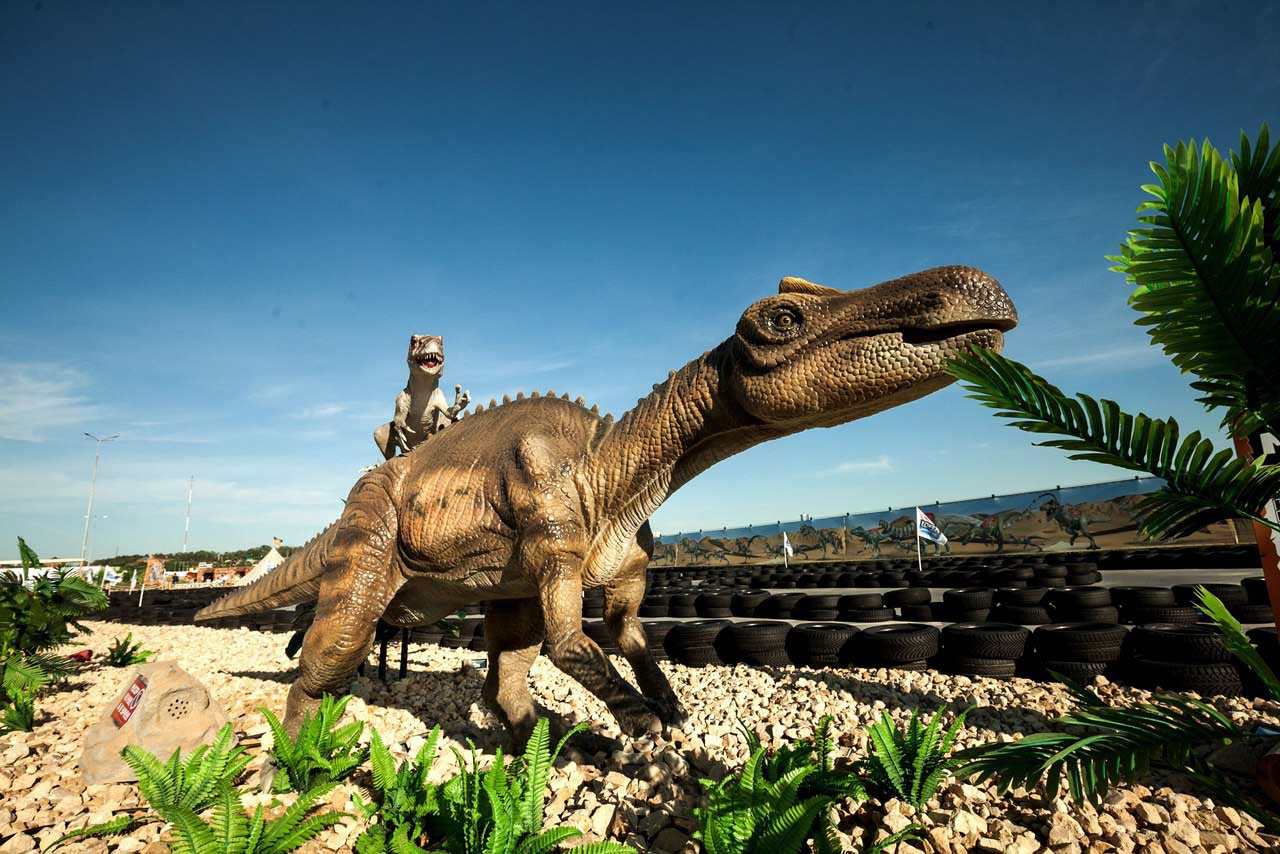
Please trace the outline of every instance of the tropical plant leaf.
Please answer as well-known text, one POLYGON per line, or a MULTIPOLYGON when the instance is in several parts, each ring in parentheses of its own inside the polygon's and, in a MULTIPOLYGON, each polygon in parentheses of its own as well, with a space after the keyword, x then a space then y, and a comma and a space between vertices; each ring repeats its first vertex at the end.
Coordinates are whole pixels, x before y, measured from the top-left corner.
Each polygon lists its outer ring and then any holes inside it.
POLYGON ((1148 473, 1165 479, 1165 489, 1143 497, 1134 511, 1144 533, 1155 538, 1188 536, 1211 523, 1233 518, 1249 518, 1280 532, 1280 526, 1261 516, 1265 503, 1280 493, 1280 466, 1241 460, 1230 449, 1218 450, 1197 432, 1180 439, 1177 422, 1123 414, 1114 400, 1097 401, 1083 393, 1070 398, 1022 364, 986 350, 978 349, 955 358, 947 370, 963 382, 973 398, 1013 420, 1012 425, 1029 432, 1065 436, 1039 443, 1068 451, 1071 459, 1084 459, 1148 473))
POLYGON ((1196 590, 1196 607, 1217 625, 1222 635, 1224 642, 1235 656, 1243 662, 1258 678, 1264 684, 1275 700, 1280 701, 1280 681, 1272 669, 1262 658, 1256 648, 1248 638, 1239 622, 1229 611, 1221 600, 1202 586, 1196 590))

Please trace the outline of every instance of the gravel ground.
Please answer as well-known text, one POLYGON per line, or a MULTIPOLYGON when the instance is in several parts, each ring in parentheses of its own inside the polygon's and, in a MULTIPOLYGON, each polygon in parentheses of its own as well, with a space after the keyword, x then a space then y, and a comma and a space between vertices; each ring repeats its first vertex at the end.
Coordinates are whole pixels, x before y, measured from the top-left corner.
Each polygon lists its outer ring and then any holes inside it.
MULTIPOLYGON (((974 706, 960 740, 961 747, 1032 732, 1071 705, 1062 688, 1021 679, 998 680, 902 671, 724 667, 694 669, 663 663, 691 718, 685 730, 630 743, 624 752, 587 756, 570 750, 554 770, 547 825, 571 824, 585 831, 588 839, 611 838, 650 852, 693 851, 691 809, 698 801, 698 778, 717 778, 746 758, 738 725, 754 729, 766 743, 809 735, 822 714, 834 716, 842 755, 861 756, 867 744, 861 726, 885 710, 904 719, 913 708, 974 706)), ((1145 854, 1280 850, 1280 839, 1261 834, 1255 821, 1229 808, 1165 787, 1132 786, 1113 791, 1099 810, 1018 790, 999 798, 991 787, 951 782, 920 815, 894 800, 838 807, 839 827, 849 850, 917 820, 926 826, 924 842, 900 847, 902 854, 964 852, 1141 852, 1145 854)), ((124 671, 94 665, 73 684, 39 701, 40 722, 34 732, 0 735, 0 854, 42 849, 70 829, 107 820, 115 811, 137 806, 136 787, 126 784, 84 787, 77 769, 85 730, 123 687, 124 671)), ((288 635, 196 627, 141 627, 89 622, 92 632, 66 651, 88 646, 100 656, 112 638, 131 629, 135 638, 204 681, 253 752, 269 734, 258 706, 282 710, 292 667, 282 653, 288 635)), ((412 649, 409 678, 386 685, 364 677, 356 680, 348 713, 374 726, 399 755, 417 749, 431 723, 442 723, 449 741, 473 737, 489 752, 501 741, 501 728, 477 703, 483 673, 465 665, 479 654, 424 645, 412 649)), ((609 721, 602 705, 542 658, 531 671, 538 701, 573 720, 609 721)), ((64 851, 165 852, 159 824, 142 827, 129 838, 71 844, 64 851)), ((1240 722, 1263 720, 1280 725, 1280 707, 1258 701, 1231 698, 1219 705, 1240 722)), ((353 817, 301 849, 308 852, 349 851, 361 827, 353 817)), ((1139 699, 1146 693, 1101 682, 1096 689, 1104 698, 1139 699)), ((355 782, 332 793, 331 805, 348 810, 355 782)), ((436 774, 445 776, 455 764, 451 753, 441 747, 436 774)), ((597 732, 617 736, 614 726, 596 723, 597 732)))

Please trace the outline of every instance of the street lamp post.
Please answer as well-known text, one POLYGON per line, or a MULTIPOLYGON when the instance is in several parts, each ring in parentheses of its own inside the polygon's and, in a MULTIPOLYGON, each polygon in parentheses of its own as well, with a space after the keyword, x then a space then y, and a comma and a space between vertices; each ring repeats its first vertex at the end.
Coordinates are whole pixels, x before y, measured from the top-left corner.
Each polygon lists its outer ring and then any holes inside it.
POLYGON ((86 432, 84 436, 96 442, 94 465, 88 499, 88 508, 86 512, 84 532, 82 540, 82 548, 80 558, 80 564, 83 568, 85 564, 90 526, 92 518, 93 501, 101 449, 102 444, 119 438, 118 434, 100 438, 86 432))

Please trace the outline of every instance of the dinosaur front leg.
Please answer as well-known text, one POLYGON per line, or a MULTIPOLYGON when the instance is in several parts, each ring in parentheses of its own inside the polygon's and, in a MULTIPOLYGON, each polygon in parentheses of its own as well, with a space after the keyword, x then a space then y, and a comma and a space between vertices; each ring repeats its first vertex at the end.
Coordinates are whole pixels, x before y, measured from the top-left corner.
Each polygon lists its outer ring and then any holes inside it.
POLYGON ((604 617, 610 633, 635 672, 639 687, 645 696, 656 702, 659 718, 663 724, 670 726, 682 725, 687 718, 687 714, 672 689, 667 678, 652 655, 638 613, 645 590, 645 572, 649 557, 641 552, 604 591, 604 617))
POLYGON ((582 631, 581 551, 567 552, 548 542, 534 548, 540 598, 546 630, 546 650, 553 663, 605 703, 623 732, 633 736, 660 729, 661 723, 656 702, 649 700, 621 677, 600 647, 582 631))
POLYGON ((489 665, 482 696, 486 704, 507 728, 514 749, 522 748, 532 731, 537 719, 542 712, 533 700, 528 684, 528 672, 542 649, 545 635, 541 606, 537 599, 497 600, 488 603, 485 619, 485 639, 488 650, 489 665))

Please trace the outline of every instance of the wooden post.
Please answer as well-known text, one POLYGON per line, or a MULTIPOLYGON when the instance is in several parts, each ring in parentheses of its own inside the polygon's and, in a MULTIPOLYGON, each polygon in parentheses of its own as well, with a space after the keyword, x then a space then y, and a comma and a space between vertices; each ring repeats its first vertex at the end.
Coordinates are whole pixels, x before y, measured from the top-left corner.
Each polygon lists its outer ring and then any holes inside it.
MULTIPOLYGON (((1277 553, 1280 542, 1280 534, 1255 521, 1251 521, 1259 553, 1276 631, 1280 635, 1280 558, 1277 553)), ((1250 437, 1232 436, 1238 456, 1250 462, 1259 454, 1274 454, 1280 451, 1280 441, 1275 436, 1260 433, 1250 437)), ((1271 521, 1277 521, 1278 501, 1272 500, 1264 509, 1263 515, 1271 521)))

